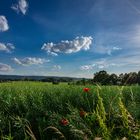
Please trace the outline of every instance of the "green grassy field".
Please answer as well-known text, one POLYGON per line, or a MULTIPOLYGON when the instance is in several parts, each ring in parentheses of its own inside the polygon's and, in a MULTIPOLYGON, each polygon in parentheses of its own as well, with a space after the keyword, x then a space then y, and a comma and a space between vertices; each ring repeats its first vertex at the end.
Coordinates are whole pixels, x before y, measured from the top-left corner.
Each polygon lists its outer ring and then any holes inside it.
POLYGON ((140 86, 127 86, 123 87, 113 86, 101 86, 93 85, 85 86, 69 85, 66 83, 62 83, 58 85, 54 85, 50 83, 34 82, 10 82, 8 83, 0 83, 0 136, 1 140, 7 139, 8 140, 16 139, 18 140, 23 139, 28 140, 32 139, 37 140, 50 140, 54 138, 58 139, 77 140, 94 140, 95 137, 100 137, 107 140, 121 140, 124 136, 130 140, 140 140, 140 126, 139 128, 140 120, 140 86), (83 90, 85 87, 90 89, 87 93, 83 90))

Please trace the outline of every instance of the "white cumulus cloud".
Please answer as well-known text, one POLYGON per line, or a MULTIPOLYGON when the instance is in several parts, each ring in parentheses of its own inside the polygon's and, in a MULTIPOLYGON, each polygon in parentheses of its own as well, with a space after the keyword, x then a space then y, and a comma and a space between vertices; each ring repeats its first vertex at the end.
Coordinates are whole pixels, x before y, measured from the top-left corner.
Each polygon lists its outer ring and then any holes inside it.
POLYGON ((49 62, 49 60, 44 59, 40 58, 30 57, 26 57, 22 59, 14 58, 13 57, 13 61, 17 64, 25 66, 34 65, 42 64, 46 62, 49 62))
POLYGON ((57 53, 65 53, 67 54, 79 52, 81 50, 85 50, 85 51, 89 50, 92 43, 93 38, 91 36, 87 37, 83 37, 84 36, 80 37, 77 37, 73 40, 70 41, 68 40, 63 41, 63 40, 60 42, 56 44, 51 42, 52 43, 44 43, 41 49, 47 52, 48 54, 56 56, 59 54, 57 53))
POLYGON ((29 6, 27 1, 25 0, 19 0, 17 4, 13 4, 11 7, 12 9, 18 13, 20 12, 24 15, 25 15, 27 11, 29 6))
POLYGON ((0 43, 0 51, 4 51, 9 53, 13 52, 11 51, 15 49, 15 46, 11 43, 6 43, 8 44, 2 43, 0 43))
POLYGON ((0 72, 8 72, 13 71, 13 70, 11 66, 6 64, 0 63, 0 72))
POLYGON ((8 30, 9 28, 8 22, 5 16, 1 15, 0 16, 0 32, 3 32, 8 30))

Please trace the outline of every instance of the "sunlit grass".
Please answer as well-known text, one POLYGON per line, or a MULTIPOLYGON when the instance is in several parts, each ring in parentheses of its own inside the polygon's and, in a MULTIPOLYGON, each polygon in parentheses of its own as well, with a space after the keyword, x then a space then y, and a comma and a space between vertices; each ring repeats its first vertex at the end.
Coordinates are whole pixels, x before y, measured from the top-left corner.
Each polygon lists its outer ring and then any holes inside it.
MULTIPOLYGON (((140 96, 139 98, 140 90, 140 86, 123 86, 125 87, 117 86, 109 86, 87 85, 86 87, 90 89, 89 92, 84 92, 83 88, 86 86, 69 85, 66 83, 62 83, 55 85, 51 83, 35 82, 9 82, 5 83, 0 83, 0 123, 1 137, 9 134, 9 123, 11 130, 11 135, 17 138, 21 137, 26 138, 31 136, 23 131, 29 127, 30 127, 33 132, 38 139, 42 138, 43 139, 47 139, 43 131, 43 130, 49 126, 53 126, 58 128, 62 132, 66 135, 72 131, 68 132, 59 124, 60 119, 65 118, 69 120, 70 124, 68 130, 72 129, 77 131, 82 131, 84 135, 86 129, 90 133, 91 130, 91 138, 97 136, 100 130, 98 130, 98 124, 94 123, 97 125, 97 130, 94 131, 94 127, 92 123, 93 121, 90 116, 94 116, 96 111, 95 111, 98 103, 98 99, 97 92, 102 100, 106 115, 109 121, 107 125, 108 129, 113 132, 112 136, 116 137, 123 137, 123 134, 114 134, 114 130, 110 130, 112 125, 111 122, 111 116, 114 120, 115 113, 117 118, 120 111, 119 104, 119 100, 121 99, 124 105, 138 123, 140 122, 140 96), (89 114, 89 120, 81 118, 78 112, 82 109, 89 114), (24 123, 27 121, 29 123, 24 123)), ((79 139, 77 137, 75 135, 75 139, 79 139)))

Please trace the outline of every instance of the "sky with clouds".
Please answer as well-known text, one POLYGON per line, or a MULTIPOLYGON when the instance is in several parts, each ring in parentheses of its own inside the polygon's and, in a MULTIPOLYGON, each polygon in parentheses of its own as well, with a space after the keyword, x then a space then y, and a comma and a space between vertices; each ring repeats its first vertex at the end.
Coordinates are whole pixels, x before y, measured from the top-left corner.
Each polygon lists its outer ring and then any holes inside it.
POLYGON ((0 0, 0 74, 25 75, 63 76, 76 77, 92 77, 95 72, 102 70, 106 70, 110 73, 115 73, 117 74, 127 72, 136 71, 136 72, 140 70, 140 0, 40 0, 0 0))

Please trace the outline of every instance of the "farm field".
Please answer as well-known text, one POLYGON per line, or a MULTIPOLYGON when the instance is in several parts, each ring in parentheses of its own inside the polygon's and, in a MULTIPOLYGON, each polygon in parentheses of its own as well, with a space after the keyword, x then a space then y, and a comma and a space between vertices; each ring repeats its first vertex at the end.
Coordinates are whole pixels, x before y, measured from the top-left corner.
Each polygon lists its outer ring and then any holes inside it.
POLYGON ((126 137, 129 140, 139 140, 140 138, 140 86, 110 86, 88 85, 84 86, 76 85, 69 85, 66 83, 61 83, 57 85, 49 83, 37 82, 8 82, 4 83, 0 83, 0 140, 10 140, 14 139, 19 140, 49 140, 53 139, 80 140, 93 140, 96 138, 108 140, 120 140, 126 137))

